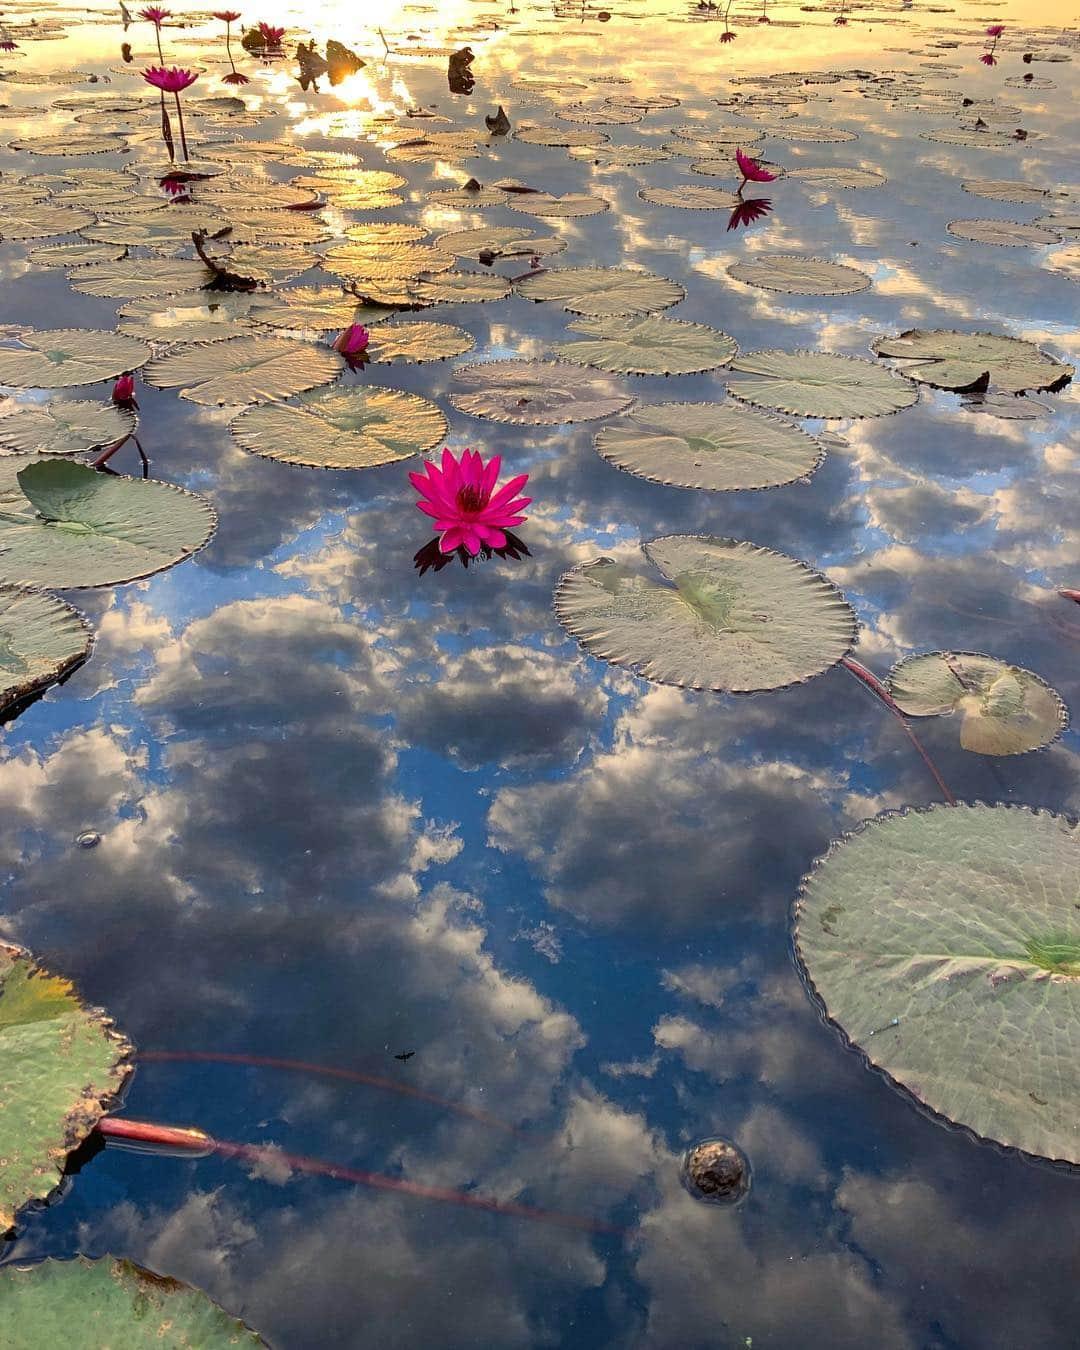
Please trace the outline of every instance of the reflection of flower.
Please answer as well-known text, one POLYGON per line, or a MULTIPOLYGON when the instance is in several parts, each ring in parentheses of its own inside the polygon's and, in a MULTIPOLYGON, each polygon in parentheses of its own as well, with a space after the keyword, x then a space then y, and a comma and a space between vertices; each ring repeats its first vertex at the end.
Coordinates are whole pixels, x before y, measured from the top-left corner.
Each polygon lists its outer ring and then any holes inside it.
POLYGON ((236 70, 234 70, 222 77, 223 82, 232 85, 243 85, 250 82, 249 77, 236 70))
POLYGON ((134 397, 134 380, 132 372, 125 372, 117 378, 112 391, 112 401, 116 404, 125 405, 131 403, 134 397))
POLYGON ((455 557, 466 569, 470 562, 479 559, 487 562, 492 556, 517 561, 532 554, 522 539, 508 529, 505 533, 505 545, 495 548, 484 544, 477 555, 470 555, 463 546, 449 553, 443 552, 438 537, 433 538, 414 554, 414 564, 422 577, 429 569, 437 573, 452 563, 455 557))
POLYGON ((848 22, 847 18, 842 15, 834 19, 834 24, 842 26, 847 24, 848 22))
POLYGON ((440 532, 439 547, 446 554, 462 547, 474 557, 484 545, 496 550, 506 545, 506 528, 522 523, 527 518, 519 512, 533 500, 516 496, 529 479, 527 474, 517 475, 495 491, 502 458, 494 455, 485 466, 480 453, 466 448, 459 461, 447 447, 442 454, 441 469, 427 461, 425 474, 409 473, 410 480, 422 497, 416 504, 420 510, 434 519, 436 529, 440 532))
POLYGON ((352 324, 340 333, 332 345, 335 350, 345 357, 357 356, 366 349, 369 341, 369 331, 361 324, 352 324))
POLYGON ((736 148, 736 160, 739 170, 743 176, 738 191, 749 181, 760 182, 770 182, 775 180, 776 175, 763 167, 753 158, 743 152, 740 148, 736 148))
POLYGON ((176 94, 192 85, 197 80, 197 73, 175 67, 167 69, 160 67, 151 67, 143 72, 143 77, 146 82, 165 92, 176 94))
POLYGON ((981 63, 988 66, 992 66, 997 64, 997 59, 992 52, 988 52, 981 55, 980 58, 981 63))
POLYGON ((9 38, 3 36, 0 40, 0 50, 11 51, 18 49, 18 44, 9 38))
POLYGON ((762 218, 772 210, 771 199, 760 198, 740 201, 732 211, 727 226, 728 231, 747 226, 762 218))
POLYGON ((996 39, 1002 35, 1005 30, 1005 26, 1002 24, 995 24, 988 27, 985 31, 987 35, 996 39))
POLYGON ((735 40, 737 36, 734 32, 728 30, 723 32, 720 36, 720 41, 723 43, 728 43, 735 40))

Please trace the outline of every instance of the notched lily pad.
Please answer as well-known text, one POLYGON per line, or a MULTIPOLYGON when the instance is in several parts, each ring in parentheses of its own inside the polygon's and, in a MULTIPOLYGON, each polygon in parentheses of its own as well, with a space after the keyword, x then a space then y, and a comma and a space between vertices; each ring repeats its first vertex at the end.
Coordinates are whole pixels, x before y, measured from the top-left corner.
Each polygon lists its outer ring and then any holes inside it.
POLYGON ((26 330, 18 334, 19 347, 0 347, 0 384, 26 388, 64 388, 94 383, 111 378, 125 371, 138 369, 148 361, 151 354, 145 344, 130 337, 105 331, 77 329, 51 329, 47 330, 26 330))
POLYGON ((701 324, 669 319, 659 314, 640 317, 582 318, 568 325, 570 331, 585 335, 585 340, 552 344, 556 356, 613 373, 651 375, 671 375, 697 373, 718 368, 730 361, 738 349, 734 339, 717 329, 701 324))
POLYGON ((74 454, 99 449, 112 444, 134 431, 137 420, 134 409, 86 400, 55 399, 46 405, 19 408, 0 418, 0 450, 10 453, 74 454))
POLYGON ((483 362, 454 369, 453 379, 459 390, 451 395, 451 402, 460 411, 489 420, 524 425, 557 425, 598 419, 626 409, 634 400, 612 376, 588 370, 567 361, 504 360, 483 362))
POLYGON ((92 630, 78 611, 52 595, 0 586, 0 713, 5 713, 64 676, 86 660, 92 645, 92 630))
POLYGON ((825 352, 772 350, 742 354, 731 363, 730 370, 751 375, 752 379, 728 379, 728 393, 746 402, 792 415, 830 419, 843 419, 885 415, 913 405, 918 399, 918 388, 909 381, 885 371, 870 361, 825 352))
POLYGON ((1073 368, 1040 351, 1034 344, 1017 338, 983 332, 965 333, 952 330, 932 330, 912 329, 893 337, 880 337, 871 346, 878 356, 898 360, 898 368, 905 376, 933 387, 963 392, 991 386, 1012 393, 1057 389, 1067 384, 1075 372, 1073 368))

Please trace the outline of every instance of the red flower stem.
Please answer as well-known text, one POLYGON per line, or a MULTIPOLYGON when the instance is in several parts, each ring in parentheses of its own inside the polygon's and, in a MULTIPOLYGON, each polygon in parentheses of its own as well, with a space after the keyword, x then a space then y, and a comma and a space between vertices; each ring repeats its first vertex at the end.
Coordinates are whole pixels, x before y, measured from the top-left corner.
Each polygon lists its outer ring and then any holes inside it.
POLYGON ((1064 598, 1070 599, 1080 604, 1080 590, 1068 589, 1062 589, 1057 593, 1064 598))
POLYGON ((179 92, 175 91, 174 96, 176 105, 180 135, 183 156, 185 163, 189 162, 189 157, 186 139, 179 92))
POLYGON ((923 760, 948 804, 955 806, 957 802, 931 758, 915 734, 899 706, 873 673, 852 657, 846 656, 841 659, 841 664, 875 694, 898 720, 912 744, 923 760))

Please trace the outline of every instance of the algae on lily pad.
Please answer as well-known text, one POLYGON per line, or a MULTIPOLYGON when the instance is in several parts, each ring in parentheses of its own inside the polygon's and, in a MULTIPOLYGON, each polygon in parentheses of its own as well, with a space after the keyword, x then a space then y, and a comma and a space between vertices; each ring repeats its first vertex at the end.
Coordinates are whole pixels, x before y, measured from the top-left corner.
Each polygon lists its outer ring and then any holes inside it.
POLYGON ((821 445, 800 427, 777 416, 749 409, 737 403, 690 403, 675 402, 639 406, 620 419, 601 427, 594 442, 600 455, 618 468, 655 482, 692 488, 727 490, 770 487, 790 483, 811 474, 825 457, 821 445))
POLYGON ((722 331, 702 324, 670 319, 659 314, 638 317, 583 318, 569 324, 570 331, 583 334, 586 340, 553 344, 552 350, 559 357, 614 373, 649 375, 672 375, 698 373, 718 368, 729 362, 738 350, 736 341, 722 331))
POLYGON ((668 308, 685 298, 685 290, 678 283, 644 270, 621 268, 578 267, 545 270, 517 283, 518 293, 533 301, 555 301, 571 312, 597 318, 648 314, 668 308))
POLYGON ((88 400, 70 400, 57 398, 45 405, 20 407, 0 418, 0 451, 15 453, 73 454, 105 448, 135 431, 137 420, 134 409, 109 402, 100 403, 88 400))
POLYGON ((451 394, 451 402, 459 411, 495 421, 525 425, 556 425, 597 419, 624 410, 634 399, 613 377, 564 361, 503 360, 482 362, 456 368, 452 375, 460 390, 451 394))
POLYGON ((850 651, 858 629, 853 609, 832 583, 808 566, 788 556, 746 541, 704 536, 666 536, 641 545, 646 558, 656 570, 651 575, 604 557, 565 573, 555 590, 555 614, 591 655, 631 668, 646 679, 686 688, 741 692, 781 688, 802 682, 832 667, 850 651))
POLYGON ((912 406, 918 399, 917 385, 866 360, 826 352, 773 350, 741 354, 731 364, 730 369, 756 378, 728 380, 728 393, 749 403, 793 415, 829 419, 845 419, 884 415, 912 406))
POLYGON ((893 337, 880 337, 871 346, 878 356, 897 359, 899 371, 910 378, 937 388, 959 391, 990 386, 1012 393, 1053 389, 1067 384, 1075 372, 1073 368, 1040 351, 1033 343, 1008 336, 982 332, 965 333, 952 330, 932 330, 912 329, 893 337))
POLYGON ((871 278, 862 271, 846 265, 802 255, 760 254, 728 266, 728 274, 741 282, 776 292, 807 295, 836 296, 855 293, 867 289, 871 284, 871 278))
POLYGON ((77 610, 52 595, 0 586, 0 713, 5 711, 61 678, 84 661, 89 654, 93 642, 90 627, 77 610))
POLYGON ((101 1346, 127 1350, 226 1350, 230 1347, 265 1347, 265 1341, 241 1320, 229 1314, 200 1290, 110 1256, 93 1260, 80 1256, 70 1260, 49 1259, 31 1266, 8 1265, 0 1274, 0 1316, 5 1326, 6 1350, 41 1350, 46 1346, 75 1350, 101 1350, 101 1346))
POLYGON ((239 444, 248 451, 278 461, 312 467, 346 469, 375 467, 432 450, 447 434, 447 422, 437 405, 412 393, 376 386, 353 385, 324 387, 302 395, 296 404, 275 403, 250 409, 237 416, 229 426, 239 444))
POLYGON ((145 344, 129 336, 105 331, 77 329, 51 329, 47 330, 24 330, 18 334, 19 347, 0 347, 0 384, 16 387, 53 389, 95 383, 141 367, 149 360, 151 353, 145 344))
MULTIPOLYGON (((128 1043, 113 1030, 104 1011, 82 1004, 69 981, 42 970, 24 950, 0 943, 0 1135, 4 1157, 0 1169, 0 1234, 10 1227, 18 1210, 30 1200, 44 1200, 58 1185, 67 1155, 85 1139, 114 1100, 130 1071, 128 1043)), ((6 1344, 17 1326, 0 1297, 0 1317, 6 1344)), ((55 1341, 38 1344, 66 1345, 72 1342, 55 1341)))
POLYGON ((1006 805, 961 804, 877 817, 832 847, 805 880, 795 911, 797 955, 826 1013, 868 1060, 932 1111, 982 1137, 1036 1155, 1080 1164, 1080 908, 1080 827, 1050 813, 1006 805))
POLYGON ((342 359, 334 349, 281 337, 267 336, 237 336, 218 343, 194 345, 159 357, 148 365, 143 375, 147 383, 159 389, 179 388, 181 397, 205 405, 247 404, 278 400, 332 381, 343 369, 342 359))
POLYGON ((907 657, 895 666, 887 679, 888 690, 903 712, 916 717, 957 713, 961 714, 960 741, 963 748, 978 754, 1005 755, 1022 753, 1044 747, 1056 739, 1067 726, 1068 712, 1058 693, 1032 672, 979 653, 934 652, 907 657))
POLYGON ((73 589, 111 585, 143 578, 169 567, 200 550, 211 537, 217 521, 205 499, 169 483, 101 474, 85 465, 67 459, 12 457, 0 459, 0 583, 37 588, 73 589))

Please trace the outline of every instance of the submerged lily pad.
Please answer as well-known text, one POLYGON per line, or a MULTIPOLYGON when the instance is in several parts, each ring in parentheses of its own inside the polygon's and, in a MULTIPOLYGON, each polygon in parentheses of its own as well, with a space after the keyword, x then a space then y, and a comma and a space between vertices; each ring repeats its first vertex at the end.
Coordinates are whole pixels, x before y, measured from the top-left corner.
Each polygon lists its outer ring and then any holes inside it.
POLYGON ((675 282, 642 269, 581 267, 545 270, 516 284, 519 294, 533 301, 555 301, 571 312, 597 318, 648 314, 674 306, 685 297, 685 289, 675 282))
POLYGON ((525 425, 556 425, 597 419, 624 410, 634 400, 615 379, 564 361, 503 360, 483 362, 454 369, 453 379, 463 389, 451 395, 451 402, 459 411, 495 421, 525 425))
POLYGON ((970 653, 936 652, 909 657, 896 664, 886 684, 900 709, 911 716, 926 716, 956 713, 961 714, 960 741, 963 749, 986 755, 1011 755, 1038 749, 1057 739, 1067 725, 1068 712, 1058 693, 1032 672, 985 655, 970 653))
POLYGON ((335 379, 343 367, 342 358, 331 348, 279 337, 239 336, 220 342, 188 347, 156 359, 147 366, 143 376, 154 388, 180 388, 180 396, 193 402, 210 405, 257 403, 281 399, 335 379))
POLYGON ((144 343, 130 337, 105 331, 76 329, 53 329, 49 330, 26 330, 18 334, 19 347, 0 347, 0 384, 29 388, 64 388, 93 383, 111 378, 125 371, 139 369, 149 360, 151 353, 144 343))
POLYGON ((856 268, 802 255, 762 254, 730 265, 727 270, 732 277, 747 284, 782 293, 812 295, 838 295, 851 294, 867 289, 871 284, 871 278, 856 268))
POLYGON ((638 406, 624 418, 602 427, 595 437, 595 447, 602 457, 621 469, 658 483, 714 490, 765 488, 789 483, 812 474, 825 456, 821 444, 799 427, 776 416, 748 409, 736 403, 674 403, 638 406))
POLYGON ((728 390, 730 394, 749 403, 793 415, 831 419, 857 418, 889 414, 913 405, 918 399, 918 388, 909 381, 884 370, 870 361, 825 352, 772 350, 742 354, 731 363, 731 370, 753 375, 754 379, 729 379, 728 390))
MULTIPOLYGON (((44 971, 23 950, 0 943, 0 1115, 3 1121, 3 1165, 0 1171, 0 1234, 11 1226, 17 1211, 30 1200, 43 1200, 57 1187, 67 1155, 84 1140, 111 1104, 130 1071, 128 1043, 113 1031, 111 1022, 101 1010, 82 1004, 69 981, 44 971)), ((7 1340, 22 1326, 0 1295, 0 1312, 7 1340)), ((46 1341, 37 1344, 74 1344, 70 1341, 46 1341)))
POLYGON ((666 375, 697 373, 718 368, 732 359, 738 349, 734 339, 717 329, 701 324, 669 319, 658 314, 641 317, 582 318, 568 325, 570 331, 584 334, 587 340, 552 344, 556 356, 614 373, 666 375))
POLYGON ((85 465, 60 458, 0 458, 0 584, 57 589, 72 589, 111 585, 139 579, 165 569, 200 550, 212 535, 216 523, 212 509, 203 498, 168 483, 101 474, 85 465))
POLYGON ((92 632, 79 612, 56 597, 38 592, 0 587, 0 713, 61 678, 85 660, 92 646, 92 632))
POLYGON ((878 817, 832 847, 806 879, 796 909, 796 946, 806 974, 829 1017, 874 1065, 934 1112, 982 1137, 1040 1156, 1080 1163, 1076 1108, 1080 1087, 1080 828, 1057 816, 1020 807, 960 804, 878 817))
POLYGON ((983 332, 965 333, 952 330, 932 330, 912 329, 893 337, 878 338, 871 347, 879 356, 897 359, 904 375, 937 388, 961 391, 988 384, 1008 392, 1038 391, 1058 387, 1068 382, 1075 372, 1073 368, 1040 351, 1034 344, 1020 339, 983 332))
POLYGON ((134 410, 111 403, 99 403, 87 400, 55 399, 47 405, 19 408, 0 419, 0 449, 12 453, 73 454, 105 447, 123 438, 135 429, 137 419, 134 410))
POLYGON ((224 1350, 232 1346, 263 1347, 266 1343, 244 1322, 230 1315, 200 1290, 143 1269, 130 1262, 108 1256, 93 1260, 81 1256, 71 1260, 48 1259, 33 1266, 7 1266, 0 1274, 0 1316, 5 1324, 8 1350, 39 1350, 43 1346, 84 1347, 124 1346, 124 1350, 224 1350))
POLYGON ((356 386, 320 388, 301 396, 296 404, 272 404, 247 410, 234 419, 229 427, 243 449, 267 458, 310 467, 349 469, 375 467, 432 450, 447 435, 447 422, 437 405, 411 393, 374 386, 356 386))
POLYGON ((835 586, 808 566, 783 554, 743 541, 703 536, 667 536, 641 546, 663 581, 606 558, 576 567, 561 578, 555 593, 556 616, 590 654, 630 668, 648 680, 687 688, 739 692, 781 688, 804 681, 834 665, 848 653, 858 631, 854 612, 835 586))

